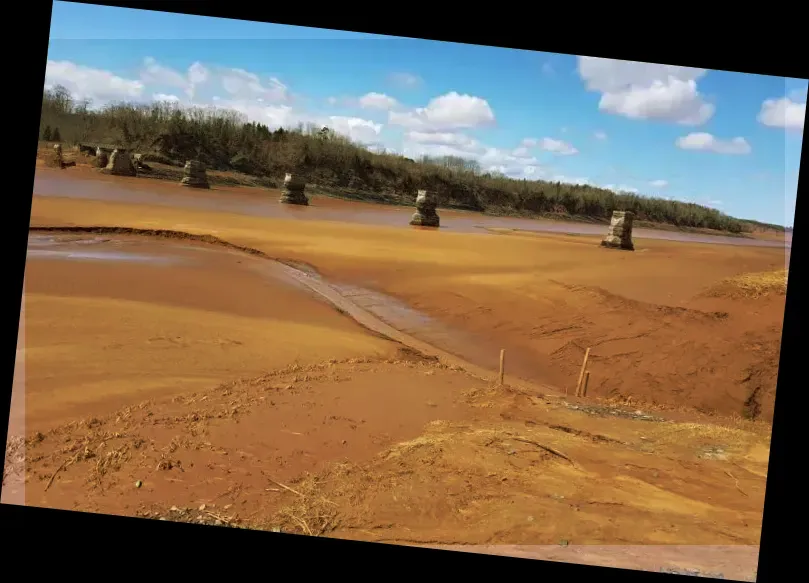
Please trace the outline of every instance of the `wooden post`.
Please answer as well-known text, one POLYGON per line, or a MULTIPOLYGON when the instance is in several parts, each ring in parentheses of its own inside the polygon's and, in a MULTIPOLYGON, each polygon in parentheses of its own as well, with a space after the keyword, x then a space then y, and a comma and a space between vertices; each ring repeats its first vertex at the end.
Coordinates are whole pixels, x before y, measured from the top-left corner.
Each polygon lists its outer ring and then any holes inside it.
POLYGON ((590 352, 589 346, 586 350, 583 361, 581 367, 580 373, 577 384, 575 394, 576 397, 580 396, 581 389, 590 352))
POLYGON ((505 353, 505 349, 501 349, 500 354, 499 377, 499 385, 503 386, 504 382, 504 369, 505 353))
POLYGON ((588 369, 585 373, 582 389, 581 394, 582 397, 586 397, 587 393, 588 385, 589 384, 590 372, 588 369))

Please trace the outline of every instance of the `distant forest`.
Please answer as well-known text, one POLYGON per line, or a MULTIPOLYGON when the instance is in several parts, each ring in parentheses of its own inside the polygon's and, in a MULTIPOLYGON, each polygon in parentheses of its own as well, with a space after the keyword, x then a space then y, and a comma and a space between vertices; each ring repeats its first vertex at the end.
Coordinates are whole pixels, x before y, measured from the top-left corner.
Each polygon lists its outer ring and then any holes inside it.
POLYGON ((695 204, 612 191, 593 186, 536 180, 520 180, 484 171, 476 161, 453 157, 410 159, 396 154, 372 152, 327 128, 308 126, 271 130, 265 125, 248 122, 246 118, 233 111, 180 107, 172 103, 134 104, 118 103, 94 110, 89 103, 74 100, 64 87, 56 87, 44 92, 39 137, 46 141, 113 144, 143 153, 146 160, 173 165, 181 165, 194 158, 213 170, 234 171, 253 176, 281 177, 286 172, 298 173, 325 192, 334 191, 351 192, 351 198, 379 200, 382 194, 387 202, 412 204, 417 189, 428 189, 436 194, 440 206, 504 215, 535 216, 565 216, 607 221, 615 209, 635 212, 637 220, 689 229, 710 229, 739 234, 759 229, 785 231, 783 226, 733 218, 715 209, 695 204))

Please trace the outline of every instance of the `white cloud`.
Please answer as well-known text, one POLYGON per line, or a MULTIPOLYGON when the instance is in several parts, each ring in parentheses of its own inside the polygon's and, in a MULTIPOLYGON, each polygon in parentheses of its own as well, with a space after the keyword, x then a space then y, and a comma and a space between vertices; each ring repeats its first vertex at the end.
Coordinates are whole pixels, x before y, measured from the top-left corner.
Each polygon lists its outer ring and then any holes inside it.
POLYGON ((633 119, 646 119, 672 122, 687 125, 700 125, 712 117, 715 110, 713 104, 707 103, 697 89, 697 81, 708 72, 703 69, 592 57, 578 57, 578 72, 588 90, 601 93, 599 110, 633 119))
POLYGON ((364 143, 375 143, 379 138, 380 133, 382 129, 382 124, 375 123, 371 121, 355 117, 335 116, 329 116, 327 125, 337 133, 344 135, 357 142, 364 143))
POLYGON ((525 148, 537 147, 545 151, 560 155, 574 155, 578 153, 578 150, 570 144, 563 141, 545 137, 541 139, 529 138, 522 140, 521 145, 525 148))
POLYGON ((199 62, 194 63, 184 72, 162 65, 151 57, 146 57, 140 72, 141 81, 145 84, 181 89, 188 99, 192 100, 199 96, 198 91, 203 85, 222 89, 230 96, 226 99, 238 101, 255 100, 270 103, 283 103, 289 99, 289 89, 277 78, 271 77, 264 81, 256 74, 237 68, 209 68, 199 62))
POLYGON ((339 101, 337 97, 331 96, 326 99, 326 100, 329 105, 332 106, 336 105, 338 102, 339 101))
POLYGON ((601 141, 607 140, 607 134, 603 131, 598 131, 594 132, 594 137, 599 140, 603 140, 601 141))
POLYGON ((194 85, 203 83, 207 81, 209 76, 209 71, 200 62, 195 62, 189 67, 188 72, 188 79, 191 84, 194 85))
POLYGON ((162 65, 152 58, 145 58, 139 80, 124 79, 109 72, 87 67, 66 61, 49 61, 46 73, 46 86, 63 85, 78 99, 88 98, 99 104, 114 101, 167 101, 183 106, 191 105, 187 98, 198 98, 194 103, 195 107, 209 108, 221 111, 230 110, 243 115, 247 120, 262 123, 273 129, 280 127, 294 127, 301 123, 312 123, 318 126, 327 126, 355 141, 367 144, 379 141, 383 125, 357 117, 325 116, 297 109, 290 104, 289 89, 275 77, 263 80, 256 74, 241 69, 209 68, 200 63, 193 63, 184 74, 162 65), (202 87, 208 88, 206 101, 195 93, 202 87), (226 96, 211 95, 212 89, 224 89, 226 96), (160 90, 169 87, 179 89, 184 93, 170 93, 160 90))
POLYGON ((546 171, 524 146, 511 150, 486 146, 473 138, 462 133, 452 132, 407 131, 405 135, 403 155, 415 159, 425 155, 432 157, 453 156, 477 161, 484 172, 500 173, 513 178, 537 179, 545 175, 546 171))
POLYGON ((91 99, 96 105, 119 100, 139 100, 144 92, 144 84, 138 80, 124 78, 107 71, 91 68, 68 61, 58 61, 48 60, 46 65, 45 88, 51 88, 57 85, 64 86, 76 99, 91 99))
POLYGON ((210 75, 209 71, 205 66, 198 62, 193 63, 184 74, 174 69, 160 64, 153 57, 146 57, 140 72, 140 79, 144 84, 155 85, 181 89, 189 99, 193 99, 197 86, 207 81, 210 75))
POLYGON ((366 94, 359 99, 359 103, 362 108, 388 110, 392 109, 398 105, 397 100, 385 94, 373 92, 366 94))
POLYGON ((280 103, 288 100, 289 96, 288 88, 280 81, 273 77, 268 79, 266 84, 262 82, 258 75, 244 70, 235 68, 225 70, 220 73, 222 87, 233 99, 244 100, 254 99, 274 103, 280 103))
POLYGON ((737 137, 727 140, 721 140, 708 133, 699 132, 689 134, 676 140, 677 147, 687 150, 707 151, 720 154, 735 155, 742 155, 751 153, 751 147, 747 141, 742 137, 737 137))
POLYGON ((618 193, 638 194, 639 190, 633 187, 625 185, 606 184, 601 186, 603 189, 618 193))
MULTIPOLYGON (((801 131, 804 127, 806 112, 806 98, 804 93, 802 102, 793 101, 791 98, 768 99, 763 102, 757 120, 765 126, 782 128, 801 131)), ((799 95, 794 95, 794 97, 799 97, 799 95)))
POLYGON ((659 188, 664 188, 668 186, 668 182, 665 180, 661 179, 657 179, 657 180, 650 181, 650 183, 649 183, 652 187, 659 188))
POLYGON ((140 77, 142 81, 147 84, 153 84, 164 85, 174 87, 185 87, 188 82, 186 76, 173 69, 160 65, 153 57, 148 57, 144 59, 140 77))
POLYGON ((476 140, 464 134, 447 132, 431 132, 409 131, 405 133, 405 139, 411 142, 426 144, 431 144, 455 146, 467 149, 471 152, 475 151, 481 147, 476 140))
POLYGON ((389 82, 399 87, 410 89, 418 86, 422 83, 422 79, 416 75, 405 72, 397 72, 389 75, 388 78, 389 82))
POLYGON ((546 151, 561 155, 574 155, 578 153, 578 150, 570 144, 562 141, 549 138, 543 138, 538 145, 540 148, 546 151))
POLYGON ((172 94, 156 93, 152 95, 154 101, 167 102, 174 102, 176 103, 180 101, 180 98, 177 96, 172 94))
POLYGON ((495 120, 494 114, 487 100, 477 97, 450 91, 450 93, 434 98, 425 107, 403 112, 393 111, 389 112, 389 124, 395 125, 414 130, 427 131, 436 131, 474 128, 493 124, 495 120))
POLYGON ((586 178, 573 178, 562 175, 557 175, 550 179, 554 182, 558 182, 567 184, 582 185, 590 185, 591 181, 586 178))
POLYGON ((272 129, 283 127, 292 127, 300 123, 304 123, 311 120, 301 112, 295 112, 291 106, 282 104, 270 105, 263 104, 257 101, 253 102, 245 100, 236 100, 219 98, 214 100, 216 104, 216 108, 222 110, 233 110, 245 116, 249 121, 263 124, 272 129))

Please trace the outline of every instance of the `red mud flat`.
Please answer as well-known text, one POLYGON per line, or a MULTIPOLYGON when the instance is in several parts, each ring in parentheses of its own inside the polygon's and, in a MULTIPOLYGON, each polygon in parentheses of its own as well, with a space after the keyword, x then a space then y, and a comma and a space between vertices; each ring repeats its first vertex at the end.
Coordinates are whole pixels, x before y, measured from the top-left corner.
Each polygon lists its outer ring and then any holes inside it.
POLYGON ((534 546, 501 545, 449 546, 436 545, 431 548, 525 558, 619 568, 674 573, 741 581, 755 581, 759 550, 758 546, 681 546, 677 545, 655 546, 570 545, 534 546))
POLYGON ((330 282, 366 288, 386 295, 452 329, 486 339, 491 348, 477 364, 496 371, 499 348, 506 349, 511 369, 526 381, 566 389, 575 384, 585 349, 591 347, 592 376, 589 392, 594 397, 672 409, 687 407, 707 414, 742 415, 767 421, 772 417, 785 299, 783 287, 754 297, 716 294, 725 279, 751 274, 783 271, 783 249, 745 246, 688 244, 648 239, 638 243, 635 254, 601 249, 596 238, 508 232, 500 235, 426 231, 312 220, 286 220, 150 205, 34 197, 31 226, 87 225, 179 230, 197 234, 211 234, 226 241, 309 266, 330 282))
MULTIPOLYGON (((121 242, 112 260, 102 260, 91 244, 74 241, 65 249, 77 257, 41 253, 30 256, 26 274, 25 503, 31 505, 391 543, 429 545, 587 545, 758 545, 769 448, 767 425, 728 419, 674 423, 632 408, 623 411, 593 398, 578 402, 513 386, 495 387, 484 379, 374 335, 305 290, 255 274, 239 256, 185 248, 170 253, 152 240, 121 242), (135 261, 149 255, 162 261, 135 261)), ((278 256, 303 255, 334 267, 355 258, 354 269, 378 274, 386 252, 407 243, 430 259, 431 244, 408 231, 392 243, 379 235, 390 232, 342 229, 342 248, 322 224, 306 233, 308 245, 286 224, 189 213, 75 201, 35 202, 34 217, 107 224, 113 211, 121 223, 145 221, 170 226, 181 220, 222 232, 228 240, 261 245, 278 256)), ((475 264, 455 238, 444 239, 462 269, 449 270, 453 278, 474 266, 492 267, 485 252, 475 264)), ((443 271, 418 272, 431 262, 403 262, 396 268, 435 286, 443 271)), ((505 244, 525 258, 536 259, 520 237, 491 237, 496 252, 505 244)), ((486 281, 513 284, 500 261, 486 281)), ((708 571, 715 563, 694 559, 690 563, 708 571)), ((560 254, 572 244, 549 241, 560 254)))

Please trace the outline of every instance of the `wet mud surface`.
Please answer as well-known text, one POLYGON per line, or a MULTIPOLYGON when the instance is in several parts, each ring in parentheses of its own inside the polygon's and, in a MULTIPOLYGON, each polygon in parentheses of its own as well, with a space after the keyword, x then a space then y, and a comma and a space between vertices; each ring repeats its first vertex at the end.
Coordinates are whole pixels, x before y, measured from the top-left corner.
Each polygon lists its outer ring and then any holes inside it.
MULTIPOLYGON (((497 372, 499 348, 482 335, 474 335, 442 324, 425 314, 411 308, 391 296, 350 284, 335 284, 324 279, 309 266, 286 264, 269 258, 246 255, 243 250, 223 248, 224 244, 208 244, 190 239, 183 242, 178 232, 175 238, 156 240, 133 233, 128 236, 117 234, 101 235, 35 230, 29 235, 28 261, 57 260, 79 262, 130 263, 152 266, 157 269, 175 266, 191 266, 209 271, 219 269, 223 260, 229 262, 230 266, 293 288, 329 305, 369 330, 421 352, 485 374, 497 372)), ((537 372, 537 355, 524 350, 524 354, 509 354, 510 376, 530 381, 545 377, 537 372)), ((160 277, 156 270, 151 277, 160 277)))
MULTIPOLYGON (((89 178, 85 176, 69 177, 45 170, 38 170, 34 185, 34 195, 166 206, 232 213, 263 217, 302 220, 319 220, 407 228, 413 210, 409 207, 396 207, 317 196, 312 196, 309 206, 284 205, 278 203, 279 191, 251 187, 233 188, 215 188, 208 192, 188 192, 174 185, 146 179, 114 179, 89 178)), ((504 230, 602 236, 606 231, 606 225, 487 216, 476 213, 441 209, 441 230, 470 233, 504 230)), ((686 242, 773 247, 783 247, 785 242, 724 236, 662 231, 651 229, 635 228, 634 237, 686 242)))

